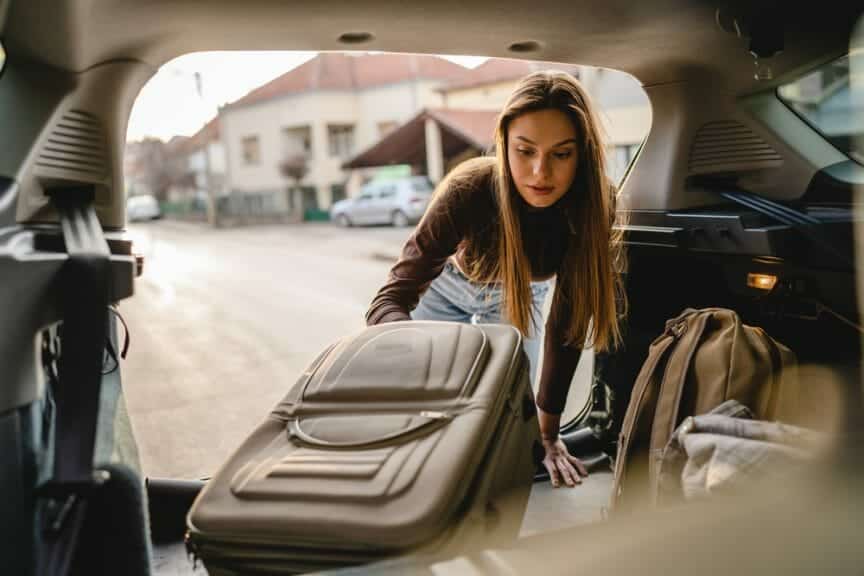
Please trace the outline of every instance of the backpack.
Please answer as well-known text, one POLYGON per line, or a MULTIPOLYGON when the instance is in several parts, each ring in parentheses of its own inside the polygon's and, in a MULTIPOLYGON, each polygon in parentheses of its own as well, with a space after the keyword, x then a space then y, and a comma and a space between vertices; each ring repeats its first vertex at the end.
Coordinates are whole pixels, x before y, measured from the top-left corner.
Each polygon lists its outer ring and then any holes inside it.
POLYGON ((619 438, 611 505, 615 512, 627 511, 646 504, 654 505, 657 501, 659 470, 664 450, 677 426, 688 416, 705 414, 728 399, 737 400, 752 411, 757 420, 789 420, 799 413, 800 397, 797 381, 795 355, 760 328, 743 324, 735 311, 721 308, 687 309, 679 316, 667 321, 664 333, 650 345, 648 355, 636 379, 619 438))

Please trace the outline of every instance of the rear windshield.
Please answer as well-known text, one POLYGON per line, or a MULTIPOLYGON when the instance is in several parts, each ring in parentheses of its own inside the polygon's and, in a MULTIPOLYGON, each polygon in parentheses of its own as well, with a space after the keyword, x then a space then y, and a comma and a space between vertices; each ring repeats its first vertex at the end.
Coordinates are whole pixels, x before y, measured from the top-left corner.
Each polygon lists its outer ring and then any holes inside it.
POLYGON ((864 111, 861 100, 853 97, 853 88, 850 82, 850 57, 848 55, 823 66, 779 88, 777 94, 781 100, 828 140, 835 147, 860 164, 864 164, 864 151, 860 140, 864 137, 864 111))

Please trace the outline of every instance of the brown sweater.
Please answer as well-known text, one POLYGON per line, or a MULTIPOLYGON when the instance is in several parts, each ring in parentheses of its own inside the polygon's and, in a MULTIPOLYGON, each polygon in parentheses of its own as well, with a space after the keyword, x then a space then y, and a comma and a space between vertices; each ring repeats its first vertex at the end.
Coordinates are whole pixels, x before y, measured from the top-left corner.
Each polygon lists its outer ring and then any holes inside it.
MULTIPOLYGON (((448 187, 442 190, 405 244, 400 258, 390 271, 387 281, 374 298, 366 315, 367 325, 408 319, 423 293, 442 270, 448 258, 454 258, 460 269, 469 271, 473 254, 496 253, 499 211, 492 182, 494 164, 488 161, 478 178, 453 178, 448 187)), ((581 348, 567 346, 564 342, 565 321, 570 315, 564 300, 556 289, 545 331, 544 356, 537 403, 546 413, 559 414, 563 411, 571 380, 581 354, 581 348)), ((573 237, 558 203, 546 209, 535 209, 520 200, 519 214, 521 220, 523 247, 530 262, 534 281, 555 276, 573 237)))

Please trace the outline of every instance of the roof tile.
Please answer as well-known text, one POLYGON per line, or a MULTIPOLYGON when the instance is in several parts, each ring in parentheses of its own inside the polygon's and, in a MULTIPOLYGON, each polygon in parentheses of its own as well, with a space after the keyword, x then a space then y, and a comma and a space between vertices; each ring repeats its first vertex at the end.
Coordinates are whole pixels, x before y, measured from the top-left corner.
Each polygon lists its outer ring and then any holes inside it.
POLYGON ((371 54, 357 55, 323 52, 301 65, 252 91, 228 107, 240 107, 291 94, 314 90, 354 90, 406 81, 417 78, 450 81, 463 78, 470 71, 464 67, 435 56, 403 54, 371 54))

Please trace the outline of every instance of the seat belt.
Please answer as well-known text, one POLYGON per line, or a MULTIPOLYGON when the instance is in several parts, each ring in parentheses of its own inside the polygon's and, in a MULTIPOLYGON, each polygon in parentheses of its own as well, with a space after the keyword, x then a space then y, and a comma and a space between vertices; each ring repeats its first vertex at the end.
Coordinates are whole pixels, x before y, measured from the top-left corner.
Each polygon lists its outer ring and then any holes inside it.
POLYGON ((106 472, 93 472, 93 462, 98 416, 104 348, 107 334, 108 304, 111 292, 111 273, 110 251, 94 208, 94 187, 56 189, 49 194, 59 214, 68 258, 62 266, 59 287, 62 310, 61 347, 58 370, 58 382, 54 394, 56 412, 53 478, 36 489, 41 501, 42 550, 39 556, 37 573, 41 576, 64 576, 69 573, 78 537, 86 512, 88 494, 97 489, 108 479, 106 472))

